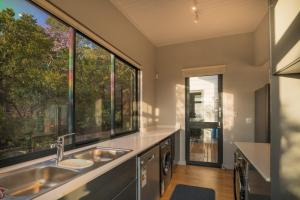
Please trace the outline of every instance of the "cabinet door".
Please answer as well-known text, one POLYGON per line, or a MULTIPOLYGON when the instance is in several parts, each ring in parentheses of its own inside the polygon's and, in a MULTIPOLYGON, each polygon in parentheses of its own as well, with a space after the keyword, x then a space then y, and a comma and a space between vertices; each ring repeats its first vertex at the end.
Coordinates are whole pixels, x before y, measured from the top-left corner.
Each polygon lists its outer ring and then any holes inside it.
POLYGON ((66 200, 100 200, 98 199, 105 200, 111 200, 117 197, 124 189, 128 187, 129 184, 136 181, 136 158, 133 158, 111 170, 103 175, 98 177, 90 182, 72 192, 61 199, 66 200))
POLYGON ((135 200, 137 197, 137 182, 136 180, 134 181, 127 186, 124 191, 121 192, 118 196, 113 199, 114 200, 135 200))

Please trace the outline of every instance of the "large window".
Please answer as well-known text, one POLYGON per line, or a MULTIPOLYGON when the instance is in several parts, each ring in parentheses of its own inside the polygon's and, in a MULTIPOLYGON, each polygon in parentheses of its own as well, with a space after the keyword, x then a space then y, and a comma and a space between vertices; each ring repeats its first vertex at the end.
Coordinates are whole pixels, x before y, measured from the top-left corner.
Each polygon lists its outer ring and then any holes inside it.
POLYGON ((82 35, 76 33, 76 50, 75 63, 76 67, 75 80, 75 108, 76 113, 75 117, 76 123, 76 133, 78 133, 76 140, 80 142, 96 138, 106 138, 110 136, 112 126, 111 125, 112 118, 111 111, 111 55, 110 53, 82 35))
POLYGON ((98 44, 50 14, 26 0, 0 0, 0 139, 0 166, 6 165, 30 158, 42 156, 50 153, 49 148, 56 141, 57 136, 75 131, 76 135, 74 143, 87 143, 91 141, 109 138, 116 134, 138 131, 138 97, 137 82, 138 70, 98 44))
POLYGON ((125 63, 118 59, 116 59, 115 64, 115 134, 131 131, 137 128, 137 90, 136 80, 137 76, 136 69, 132 68, 125 63))
POLYGON ((54 142, 59 134, 64 134, 68 132, 68 100, 69 52, 69 37, 72 32, 70 28, 64 24, 26 1, 8 0, 2 0, 0 10, 0 139, 0 159, 26 154, 37 150, 48 149, 50 144, 54 142))

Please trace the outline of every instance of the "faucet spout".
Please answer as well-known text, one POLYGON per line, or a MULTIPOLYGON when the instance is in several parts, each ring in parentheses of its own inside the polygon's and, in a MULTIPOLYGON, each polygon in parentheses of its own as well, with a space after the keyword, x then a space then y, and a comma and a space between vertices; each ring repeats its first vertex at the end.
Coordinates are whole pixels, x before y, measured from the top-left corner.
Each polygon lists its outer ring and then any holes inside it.
POLYGON ((71 136, 76 134, 74 133, 69 133, 71 134, 66 134, 58 137, 57 141, 55 147, 56 145, 57 151, 57 155, 56 162, 57 166, 61 160, 62 161, 64 157, 64 151, 65 141, 65 137, 71 136))

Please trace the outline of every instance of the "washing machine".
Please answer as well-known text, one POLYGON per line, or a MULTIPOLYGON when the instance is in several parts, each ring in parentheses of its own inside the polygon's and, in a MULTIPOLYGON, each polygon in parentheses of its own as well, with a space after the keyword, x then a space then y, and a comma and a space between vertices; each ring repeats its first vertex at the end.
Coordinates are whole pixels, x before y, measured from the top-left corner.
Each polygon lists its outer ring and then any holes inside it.
POLYGON ((171 138, 168 138, 160 143, 160 166, 161 164, 160 171, 160 191, 161 195, 163 195, 165 191, 171 180, 172 174, 172 155, 171 138))

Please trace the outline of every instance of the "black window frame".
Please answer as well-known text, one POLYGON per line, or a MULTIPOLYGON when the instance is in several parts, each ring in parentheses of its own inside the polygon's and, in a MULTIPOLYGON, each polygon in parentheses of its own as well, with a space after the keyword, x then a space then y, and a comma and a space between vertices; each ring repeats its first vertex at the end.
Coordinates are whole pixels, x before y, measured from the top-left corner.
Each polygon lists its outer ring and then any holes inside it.
MULTIPOLYGON (((119 132, 115 135, 113 131, 114 129, 114 124, 112 124, 110 137, 105 139, 101 138, 96 138, 89 140, 84 141, 76 142, 74 134, 72 137, 72 143, 64 146, 66 151, 86 146, 124 136, 138 132, 140 128, 140 69, 135 66, 131 63, 116 53, 101 44, 73 26, 69 24, 51 12, 47 10, 31 0, 26 0, 26 2, 31 4, 60 22, 61 23, 69 27, 73 32, 72 44, 73 52, 73 60, 72 58, 73 66, 73 71, 72 94, 72 98, 68 97, 68 106, 71 111, 67 111, 71 114, 69 121, 73 124, 67 126, 71 127, 71 132, 76 132, 76 126, 75 119, 76 121, 75 109, 76 109, 75 105, 76 81, 75 83, 76 69, 76 34, 79 34, 97 45, 110 53, 114 58, 114 66, 117 59, 124 63, 135 71, 136 91, 135 97, 136 101, 136 112, 131 116, 136 118, 135 124, 136 123, 135 129, 129 131, 119 132)), ((47 148, 47 149, 41 150, 34 152, 27 153, 23 155, 16 156, 3 159, 0 160, 0 168, 40 158, 52 155, 56 153, 56 149, 47 148)), ((114 102, 111 102, 112 107, 114 107, 116 98, 115 97, 115 77, 114 79, 114 102)), ((112 110, 112 122, 116 121, 115 120, 115 109, 112 110)), ((87 31, 91 31, 88 28, 87 31)), ((114 68, 114 74, 115 72, 115 66, 114 68)), ((59 9, 61 12, 65 13, 59 9)))

